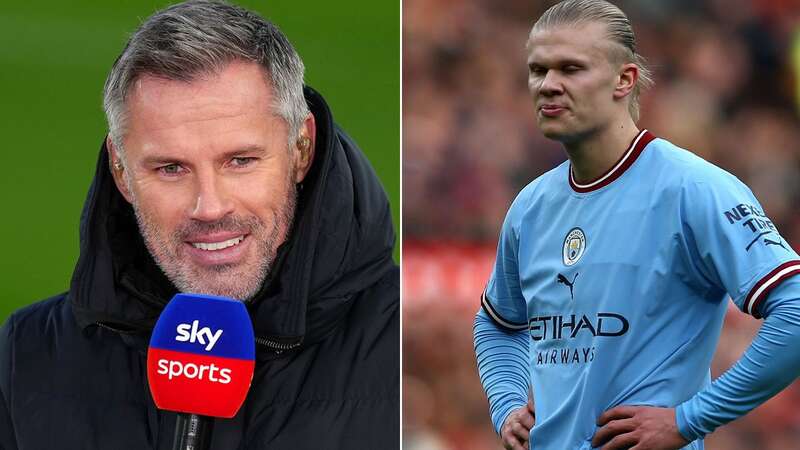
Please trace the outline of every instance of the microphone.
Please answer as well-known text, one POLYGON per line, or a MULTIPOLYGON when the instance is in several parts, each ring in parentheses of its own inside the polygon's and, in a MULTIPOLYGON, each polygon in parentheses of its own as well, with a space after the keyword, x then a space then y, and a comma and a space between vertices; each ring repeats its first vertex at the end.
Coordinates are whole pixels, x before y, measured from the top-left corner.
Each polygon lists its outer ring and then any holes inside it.
POLYGON ((252 324, 245 306, 242 302, 226 298, 206 295, 181 293, 174 296, 162 312, 154 328, 147 354, 147 371, 148 383, 156 406, 160 409, 179 412, 173 450, 200 450, 209 448, 214 417, 229 418, 234 417, 244 401, 252 380, 255 362, 255 344, 252 324))

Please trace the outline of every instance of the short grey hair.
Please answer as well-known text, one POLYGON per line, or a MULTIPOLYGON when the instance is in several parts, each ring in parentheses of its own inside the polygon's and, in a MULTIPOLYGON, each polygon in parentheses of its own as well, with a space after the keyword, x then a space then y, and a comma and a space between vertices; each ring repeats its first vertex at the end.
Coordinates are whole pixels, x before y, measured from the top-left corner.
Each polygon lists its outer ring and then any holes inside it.
POLYGON ((193 0, 168 7, 150 16, 133 34, 112 68, 105 83, 103 104, 112 142, 119 152, 123 151, 122 142, 127 126, 126 98, 135 82, 143 75, 151 75, 172 80, 190 82, 203 75, 220 71, 233 60, 253 61, 263 68, 271 86, 274 100, 273 112, 285 120, 289 130, 289 145, 295 140, 309 111, 303 92, 304 64, 287 38, 275 25, 256 14, 240 7, 219 1, 193 0))
POLYGON ((639 117, 639 96, 642 90, 649 88, 654 84, 653 74, 647 66, 645 58, 637 53, 635 36, 630 21, 623 11, 616 6, 604 0, 564 0, 546 10, 533 27, 532 32, 549 28, 559 25, 570 25, 586 23, 600 23, 606 25, 608 39, 613 43, 618 44, 620 51, 618 55, 623 62, 637 64, 639 71, 639 77, 634 87, 629 105, 629 111, 635 122, 639 117))

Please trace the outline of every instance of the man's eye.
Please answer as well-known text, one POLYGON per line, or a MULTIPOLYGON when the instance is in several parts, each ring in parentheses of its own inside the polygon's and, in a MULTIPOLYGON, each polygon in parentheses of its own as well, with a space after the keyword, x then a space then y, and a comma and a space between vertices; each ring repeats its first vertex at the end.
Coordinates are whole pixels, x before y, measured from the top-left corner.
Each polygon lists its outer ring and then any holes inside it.
POLYGON ((182 167, 178 164, 168 164, 163 166, 162 166, 157 169, 159 172, 165 175, 177 175, 181 173, 182 167))
POLYGON ((566 73, 574 73, 580 70, 582 68, 576 65, 568 65, 563 68, 563 71, 566 73))
POLYGON ((529 69, 531 74, 538 75, 542 75, 546 73, 546 71, 544 68, 536 66, 531 66, 529 69))
POLYGON ((231 161, 231 165, 234 167, 245 167, 251 164, 256 158, 252 157, 234 157, 231 161))

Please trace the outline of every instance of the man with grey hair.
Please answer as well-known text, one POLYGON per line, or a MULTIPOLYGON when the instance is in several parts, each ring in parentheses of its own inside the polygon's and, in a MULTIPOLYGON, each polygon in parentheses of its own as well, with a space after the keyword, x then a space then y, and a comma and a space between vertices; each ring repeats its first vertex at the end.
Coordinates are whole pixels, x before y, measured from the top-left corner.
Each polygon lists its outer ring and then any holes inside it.
POLYGON ((718 427, 747 413, 791 383, 800 373, 800 283, 800 257, 782 238, 749 189, 734 176, 690 153, 637 127, 639 90, 651 83, 628 19, 619 8, 603 0, 565 0, 548 9, 531 29, 527 45, 528 83, 542 134, 563 144, 569 160, 531 182, 512 203, 500 233, 496 261, 474 324, 475 348, 481 380, 489 400, 493 423, 506 449, 702 450, 703 437, 718 427), (709 369, 730 297, 740 310, 766 320, 744 357, 711 384, 709 369))
POLYGON ((394 234, 388 200, 365 156, 335 122, 322 96, 303 84, 304 64, 290 43, 274 25, 246 9, 221 2, 198 0, 171 6, 152 15, 136 30, 112 68, 105 85, 104 105, 109 127, 82 215, 80 255, 68 292, 23 309, 11 316, 0 333, 0 449, 45 448, 84 449, 162 449, 172 445, 176 414, 157 410, 147 387, 145 357, 149 335, 166 302, 179 291, 237 298, 247 305, 256 336, 256 367, 248 397, 235 417, 215 423, 211 446, 220 449, 310 449, 399 448, 399 271, 392 258, 394 234))

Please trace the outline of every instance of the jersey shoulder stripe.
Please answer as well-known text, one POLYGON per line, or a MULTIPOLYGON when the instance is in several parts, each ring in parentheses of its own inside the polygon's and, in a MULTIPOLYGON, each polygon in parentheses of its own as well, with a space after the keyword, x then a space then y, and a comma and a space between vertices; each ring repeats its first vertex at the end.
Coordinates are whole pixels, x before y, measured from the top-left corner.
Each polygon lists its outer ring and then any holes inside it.
POLYGON ((753 287, 743 303, 743 311, 757 318, 762 318, 758 308, 763 300, 767 297, 769 292, 781 283, 785 279, 800 273, 800 260, 793 260, 780 265, 759 280, 753 287))
POLYGON ((492 320, 501 327, 510 331, 519 331, 524 330, 528 327, 527 323, 514 322, 503 318, 496 309, 492 306, 491 302, 486 294, 486 290, 484 290, 481 297, 481 303, 482 307, 492 320))

